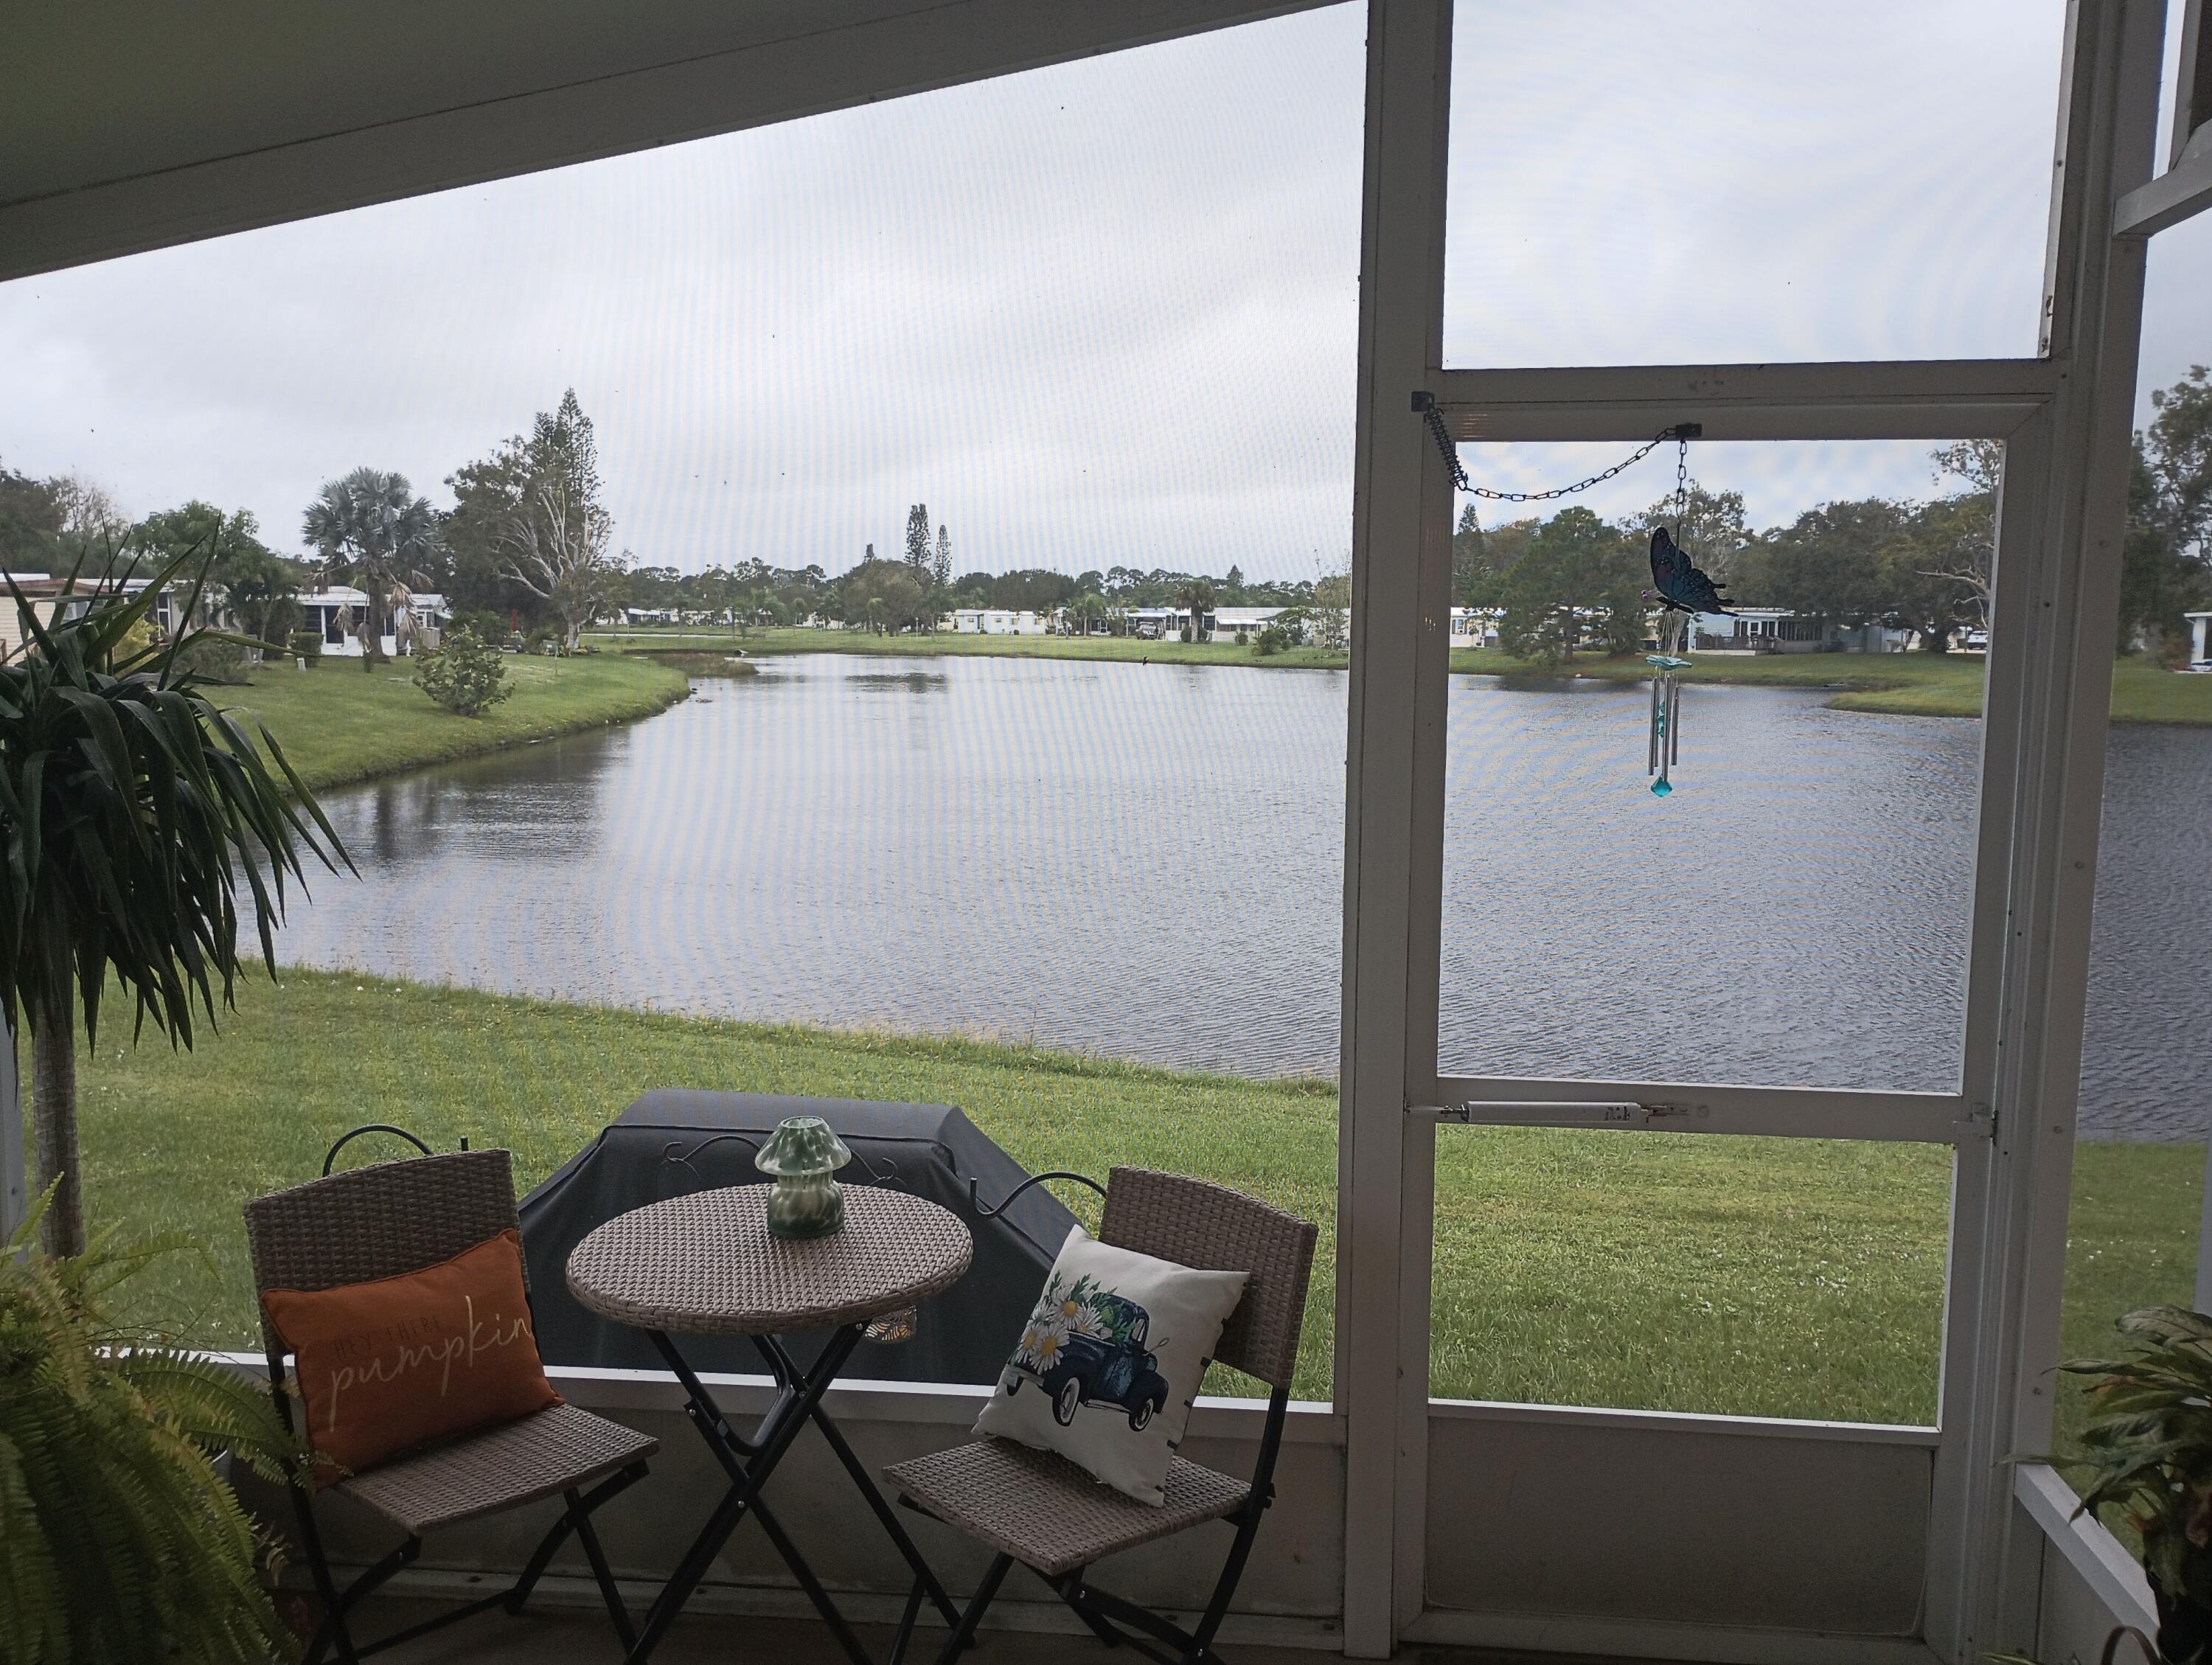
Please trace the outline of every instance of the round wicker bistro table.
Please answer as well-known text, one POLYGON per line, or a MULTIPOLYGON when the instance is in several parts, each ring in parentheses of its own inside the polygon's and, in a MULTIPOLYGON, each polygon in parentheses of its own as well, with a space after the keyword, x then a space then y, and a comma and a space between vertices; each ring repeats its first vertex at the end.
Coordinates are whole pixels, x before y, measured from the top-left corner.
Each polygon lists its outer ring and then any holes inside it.
POLYGON ((958 1613, 820 1401, 871 1321, 904 1310, 955 1284, 969 1269, 973 1245, 967 1227, 943 1207, 882 1187, 850 1187, 844 1194, 846 1224, 837 1234, 800 1242, 774 1237, 767 1230, 768 1184, 719 1188, 662 1201, 623 1214, 593 1230, 570 1255, 566 1278, 574 1298, 592 1313, 646 1331, 687 1392, 686 1413, 727 1474, 731 1486, 658 1597, 628 1656, 631 1665, 646 1661, 744 1517, 755 1516, 854 1665, 873 1663, 760 1493, 768 1479, 807 1422, 818 1429, 916 1575, 908 1625, 925 1594, 952 1625, 958 1613), (750 1437, 738 1434, 671 1337, 681 1334, 750 1337, 778 1384, 776 1398, 750 1437), (832 1332, 813 1364, 802 1369, 777 1337, 805 1330, 832 1332))

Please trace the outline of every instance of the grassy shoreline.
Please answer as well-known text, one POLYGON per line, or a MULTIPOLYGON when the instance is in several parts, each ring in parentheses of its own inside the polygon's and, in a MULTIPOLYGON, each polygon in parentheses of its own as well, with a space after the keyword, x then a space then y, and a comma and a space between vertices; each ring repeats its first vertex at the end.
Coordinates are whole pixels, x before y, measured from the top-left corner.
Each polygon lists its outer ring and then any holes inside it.
MULTIPOLYGON (((1154 665, 1209 665, 1295 670, 1343 670, 1348 656, 1303 647, 1261 658, 1250 647, 1222 641, 1197 644, 1124 639, 953 635, 880 636, 856 631, 791 628, 750 631, 740 640, 726 632, 654 630, 595 633, 594 642, 617 653, 644 658, 688 647, 723 654, 737 651, 753 659, 826 652, 896 658, 961 657, 1048 659, 1154 665)), ((1685 680, 1705 684, 1784 687, 1828 692, 1832 708, 1881 714, 1973 717, 1982 710, 1984 659, 1980 654, 1708 654, 1698 657, 1685 680)), ((2172 673, 2131 655, 2115 664, 2112 710, 2113 722, 2212 725, 2212 678, 2172 673)), ((1457 649, 1450 654, 1450 671, 1531 682, 1573 678, 1643 682, 1650 675, 1643 655, 1581 658, 1547 670, 1493 649, 1457 649)))
MULTIPOLYGON (((243 1346, 252 1324, 238 1206, 249 1195, 313 1176, 331 1139, 361 1121, 396 1120, 447 1149, 462 1137, 514 1150, 521 1183, 534 1185, 648 1087, 678 1085, 956 1103, 1031 1170, 1135 1162, 1216 1176, 1320 1221, 1324 1231, 1296 1386, 1302 1397, 1328 1397, 1334 1314, 1336 1089, 1329 1081, 1212 1076, 975 1040, 833 1031, 568 1005, 337 973, 286 971, 276 987, 257 975, 196 1054, 131 1042, 118 1012, 80 1070, 89 1210, 94 1223, 188 1231, 210 1247, 211 1270, 177 1258, 160 1272, 165 1314, 182 1334, 243 1346)), ((1433 1391, 1443 1396, 1899 1422, 1933 1419, 1949 1179, 1948 1152, 1924 1145, 1524 1129, 1445 1128, 1438 1139, 1433 1391)), ((2154 1298, 2185 1297, 2192 1265, 2202 1146, 2084 1145, 2066 1322, 2069 1351, 2093 1349, 2117 1310, 2154 1298)))
POLYGON ((655 715, 685 697, 690 685, 684 669, 643 656, 600 653, 564 659, 516 655, 507 660, 514 696, 477 717, 460 717, 437 706, 411 682, 411 665, 402 660, 365 672, 356 660, 328 660, 304 673, 287 664, 263 665, 248 683, 210 690, 216 704, 230 711, 252 732, 256 722, 265 723, 311 790, 320 791, 594 727, 655 715))

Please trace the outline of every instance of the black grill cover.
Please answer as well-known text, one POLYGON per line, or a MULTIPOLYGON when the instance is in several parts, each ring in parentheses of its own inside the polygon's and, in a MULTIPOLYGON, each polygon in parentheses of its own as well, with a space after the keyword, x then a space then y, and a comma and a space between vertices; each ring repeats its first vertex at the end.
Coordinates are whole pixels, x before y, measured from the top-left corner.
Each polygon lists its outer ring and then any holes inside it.
MULTIPOLYGON (((640 1097, 613 1124, 522 1201, 520 1212, 539 1347, 548 1364, 619 1368, 664 1369, 664 1362, 643 1332, 604 1320, 580 1307, 568 1293, 564 1269, 571 1251, 592 1228, 630 1209, 697 1189, 766 1181, 752 1164, 756 1150, 784 1117, 819 1115, 855 1154, 838 1177, 842 1184, 891 1184, 951 1211, 975 1236, 974 1265, 960 1283, 922 1304, 918 1334, 902 1345, 860 1344, 843 1377, 986 1384, 995 1382, 1075 1217, 1042 1186, 1025 1193, 1004 1215, 981 1218, 969 1201, 969 1180, 977 1180, 984 1205, 999 1204, 1028 1174, 954 1107, 684 1090, 656 1090, 640 1097), (700 1149, 702 1141, 731 1133, 750 1136, 752 1145, 730 1139, 700 1149), (668 1158, 694 1151, 688 1164, 668 1158)), ((766 1367, 753 1344, 741 1338, 676 1337, 688 1363, 699 1370, 758 1373, 766 1367)), ((819 1337, 793 1339, 798 1358, 812 1358, 819 1337)))

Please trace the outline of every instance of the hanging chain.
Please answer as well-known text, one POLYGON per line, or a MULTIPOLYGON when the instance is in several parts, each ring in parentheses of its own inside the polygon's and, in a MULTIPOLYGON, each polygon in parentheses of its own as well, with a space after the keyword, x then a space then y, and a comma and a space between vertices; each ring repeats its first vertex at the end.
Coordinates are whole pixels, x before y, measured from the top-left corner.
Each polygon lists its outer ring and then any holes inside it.
POLYGON ((1474 485, 1458 457, 1455 443, 1433 398, 1424 391, 1413 395, 1413 409, 1424 416, 1439 450, 1452 471, 1455 487, 1463 493, 1490 501, 1516 503, 1552 501, 1578 494, 1611 479, 1641 461, 1669 439, 1678 441, 1677 519, 1686 501, 1687 441, 1702 436, 1701 424, 1677 423, 1662 430, 1621 462, 1568 486, 1532 492, 1506 492, 1474 485))
POLYGON ((1687 489, 1686 464, 1688 435, 1678 431, 1675 435, 1678 444, 1678 462, 1675 493, 1675 535, 1679 539, 1683 534, 1683 525, 1686 518, 1687 506, 1687 489))

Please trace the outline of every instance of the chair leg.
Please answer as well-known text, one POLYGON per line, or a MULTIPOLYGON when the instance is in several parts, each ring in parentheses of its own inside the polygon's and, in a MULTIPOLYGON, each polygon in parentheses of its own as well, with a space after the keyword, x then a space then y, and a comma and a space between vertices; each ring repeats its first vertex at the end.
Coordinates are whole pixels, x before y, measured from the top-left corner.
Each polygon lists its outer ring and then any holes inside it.
POLYGON ((939 1656, 939 1665, 954 1665, 964 1648, 971 1642, 981 1622, 1012 1564, 1012 1558, 1002 1553, 996 1556, 939 1656))
POLYGON ((576 1533, 607 1607, 611 1619, 625 1653, 635 1645, 635 1632, 583 1500, 573 1488, 565 1494, 576 1533))
POLYGON ((1121 1646, 1127 1638, 1085 1602, 1084 1580, 1088 1567, 1076 1569, 1054 1583, 1054 1587, 1065 1603, 1104 1644, 1110 1648, 1121 1646))
MULTIPOLYGON (((514 1584, 507 1591, 501 1602, 509 1616, 519 1616, 535 1586, 576 1521, 572 1504, 548 1530, 532 1553, 514 1584)), ((565 1495, 572 1500, 576 1494, 572 1491, 565 1495)))
POLYGON ((1240 1580, 1259 1526, 1265 1504, 1256 1507, 1248 1502, 1245 1516, 1240 1522, 1214 1593, 1191 1638, 1197 1655, 1206 1656, 1240 1580))
POLYGON ((319 1665, 325 1650, 335 1640, 342 1665, 359 1665, 358 1656, 343 1621, 342 1609, 334 1580, 325 1558, 310 1503, 303 1489, 295 1484, 289 1486, 303 1546, 323 1613, 303 1656, 303 1665, 319 1665))

